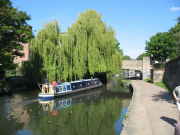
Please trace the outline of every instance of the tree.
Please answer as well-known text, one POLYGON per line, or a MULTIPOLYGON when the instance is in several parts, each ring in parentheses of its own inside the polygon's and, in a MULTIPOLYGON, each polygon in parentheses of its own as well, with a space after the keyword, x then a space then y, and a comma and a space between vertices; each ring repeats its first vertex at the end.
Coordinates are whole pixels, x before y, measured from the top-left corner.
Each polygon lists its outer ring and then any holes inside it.
POLYGON ((126 55, 124 55, 123 58, 123 60, 131 60, 130 56, 126 55))
POLYGON ((173 19, 175 20, 179 22, 180 22, 180 16, 178 16, 177 19, 173 19))
POLYGON ((174 28, 173 26, 169 31, 170 34, 173 40, 173 42, 175 46, 177 51, 176 50, 175 57, 173 58, 180 56, 180 17, 177 17, 179 18, 175 20, 178 20, 177 26, 176 24, 174 28))
POLYGON ((119 47, 120 43, 121 42, 118 42, 117 38, 116 41, 115 48, 120 52, 121 52, 122 57, 124 54, 123 55, 123 50, 119 47))
POLYGON ((150 37, 150 41, 146 41, 146 46, 145 48, 146 52, 148 55, 149 57, 152 53, 154 55, 152 56, 156 58, 154 59, 161 60, 162 58, 165 59, 169 57, 174 57, 176 53, 176 48, 171 37, 170 38, 170 34, 167 32, 163 32, 165 33, 158 33, 154 36, 150 37))
POLYGON ((24 55, 18 51, 23 49, 23 46, 19 43, 25 43, 29 42, 33 35, 32 36, 32 31, 29 29, 28 28, 27 20, 30 20, 30 16, 25 13, 27 12, 20 11, 19 12, 17 8, 13 8, 11 3, 10 0, 1 0, 0 5, 0 79, 3 79, 5 76, 5 70, 11 69, 15 69, 17 67, 13 64, 13 60, 14 56, 20 56, 24 55))
POLYGON ((115 71, 118 73, 120 72, 122 65, 122 58, 121 54, 118 50, 115 45, 116 43, 115 32, 112 27, 107 27, 105 23, 102 20, 102 16, 95 11, 91 9, 79 14, 78 18, 67 31, 65 35, 61 35, 60 28, 58 24, 57 20, 51 22, 45 23, 44 28, 37 33, 37 37, 31 41, 32 59, 30 63, 24 65, 24 69, 31 68, 27 72, 23 72, 33 77, 36 82, 43 82, 46 76, 48 77, 51 82, 53 79, 69 81, 85 78, 90 75, 92 76, 96 73, 115 71), (32 73, 28 72, 31 70, 32 73))
POLYGON ((90 10, 86 10, 84 13, 80 13, 78 18, 74 24, 69 28, 67 33, 66 36, 65 43, 63 43, 63 45, 68 46, 70 45, 75 47, 73 54, 73 69, 74 75, 79 77, 80 78, 81 78, 86 74, 89 72, 92 76, 94 73, 98 73, 110 71, 120 70, 121 68, 121 55, 118 51, 114 46, 116 41, 115 36, 115 32, 112 27, 107 27, 105 23, 105 22, 102 21, 102 16, 95 11, 91 9, 90 10))
POLYGON ((148 55, 147 53, 143 53, 139 55, 136 59, 137 60, 143 60, 144 55, 145 56, 149 56, 148 55))

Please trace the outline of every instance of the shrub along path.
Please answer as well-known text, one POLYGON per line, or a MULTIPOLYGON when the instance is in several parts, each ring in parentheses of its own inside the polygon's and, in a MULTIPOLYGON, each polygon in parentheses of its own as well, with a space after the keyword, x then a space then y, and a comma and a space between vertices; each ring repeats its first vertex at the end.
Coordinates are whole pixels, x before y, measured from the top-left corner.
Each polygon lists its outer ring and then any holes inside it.
POLYGON ((127 115, 130 116, 123 122, 126 124, 123 128, 121 134, 122 135, 174 135, 175 124, 178 123, 179 113, 176 105, 173 96, 169 94, 166 90, 160 87, 150 83, 141 80, 137 81, 138 80, 132 80, 131 84, 133 85, 134 89, 134 93, 130 107, 130 110, 127 115))

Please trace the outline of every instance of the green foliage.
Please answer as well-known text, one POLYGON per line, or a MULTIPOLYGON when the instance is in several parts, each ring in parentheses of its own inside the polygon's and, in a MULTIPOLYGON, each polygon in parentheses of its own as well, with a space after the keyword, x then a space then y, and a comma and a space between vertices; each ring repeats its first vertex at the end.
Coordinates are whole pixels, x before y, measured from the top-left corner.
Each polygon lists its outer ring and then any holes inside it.
POLYGON ((131 60, 130 56, 126 55, 124 55, 123 58, 123 60, 131 60))
POLYGON ((169 92, 171 95, 173 91, 173 90, 168 87, 164 82, 157 82, 154 84, 163 88, 169 92))
POLYGON ((55 22, 49 22, 44 24, 43 26, 44 28, 37 33, 37 35, 36 39, 32 39, 31 41, 31 45, 30 50, 32 53, 31 60, 26 62, 23 62, 22 65, 22 72, 27 78, 28 76, 28 80, 33 80, 35 84, 36 83, 42 83, 46 77, 49 77, 50 82, 51 81, 54 79, 60 79, 60 76, 56 75, 61 71, 62 71, 63 64, 68 64, 68 62, 64 57, 64 59, 61 57, 63 53, 64 50, 65 52, 64 48, 61 48, 61 34, 59 26, 57 20, 53 21, 55 22))
POLYGON ((53 79, 60 80, 71 80, 82 79, 86 74, 94 75, 94 73, 98 73, 110 71, 115 71, 119 73, 122 65, 121 54, 114 44, 116 44, 115 33, 112 27, 107 28, 105 23, 102 21, 102 17, 96 11, 92 10, 88 10, 83 13, 80 13, 78 18, 74 24, 69 28, 65 35, 61 35, 60 28, 58 24, 57 20, 50 22, 44 24, 44 28, 37 33, 37 37, 31 41, 31 46, 32 58, 30 62, 23 65, 22 70, 24 74, 31 76, 31 80, 35 80, 35 82, 43 82, 46 76, 49 77, 50 83, 53 79), (27 74, 26 71, 27 67, 29 69, 27 74))
POLYGON ((125 82, 133 82, 130 80, 122 80, 125 82))
MULTIPOLYGON (((166 90, 171 94, 172 94, 173 90, 167 86, 164 82, 155 82, 157 83, 153 83, 156 85, 160 87, 161 87, 166 90)), ((151 83, 151 78, 147 78, 145 79, 143 80, 150 83, 151 83)))
POLYGON ((143 53, 139 55, 136 59, 137 60, 143 60, 144 55, 145 56, 149 56, 148 55, 147 53, 143 53))
POLYGON ((122 57, 124 55, 123 50, 118 46, 120 46, 120 42, 118 42, 117 38, 116 41, 115 48, 120 52, 121 52, 122 57))
POLYGON ((145 79, 143 80, 150 83, 151 82, 151 78, 147 78, 145 79))
POLYGON ((174 57, 176 53, 176 51, 177 51, 172 39, 170 36, 171 35, 167 32, 163 32, 165 33, 158 33, 154 36, 150 37, 150 41, 146 41, 146 45, 145 49, 148 55, 150 56, 152 53, 154 58, 155 57, 158 60, 165 59, 169 57, 174 57))
POLYGON ((6 76, 15 76, 16 74, 16 70, 15 69, 13 70, 7 70, 6 72, 6 76))
POLYGON ((16 68, 16 65, 13 64, 13 60, 14 56, 22 56, 23 54, 18 51, 23 49, 23 47, 20 43, 20 42, 25 43, 29 42, 32 37, 32 31, 30 30, 26 21, 29 20, 30 20, 30 16, 27 15, 26 12, 20 11, 19 12, 17 8, 13 8, 11 3, 10 0, 1 0, 0 9, 0 49, 1 47, 0 52, 0 79, 3 79, 5 75, 5 70, 14 69, 16 68))
POLYGON ((170 59, 175 58, 180 56, 180 22, 178 22, 176 26, 175 24, 175 27, 172 27, 169 31, 170 34, 173 40, 173 42, 176 48, 176 52, 174 57, 169 57, 172 58, 170 59))
POLYGON ((124 117, 125 119, 130 117, 126 114, 125 116, 124 114, 124 117))

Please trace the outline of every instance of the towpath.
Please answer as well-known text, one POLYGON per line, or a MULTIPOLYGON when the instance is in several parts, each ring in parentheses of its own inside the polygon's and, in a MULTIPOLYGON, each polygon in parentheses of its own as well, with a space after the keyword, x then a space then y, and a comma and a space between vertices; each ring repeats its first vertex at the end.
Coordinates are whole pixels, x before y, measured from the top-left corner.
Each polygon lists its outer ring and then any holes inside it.
POLYGON ((130 107, 130 111, 128 112, 129 118, 128 118, 123 122, 127 125, 125 125, 122 130, 121 135, 174 135, 175 124, 177 124, 178 123, 179 113, 176 105, 173 96, 168 93, 167 91, 162 88, 150 83, 140 80, 132 80, 132 84, 134 88, 134 93, 130 107))

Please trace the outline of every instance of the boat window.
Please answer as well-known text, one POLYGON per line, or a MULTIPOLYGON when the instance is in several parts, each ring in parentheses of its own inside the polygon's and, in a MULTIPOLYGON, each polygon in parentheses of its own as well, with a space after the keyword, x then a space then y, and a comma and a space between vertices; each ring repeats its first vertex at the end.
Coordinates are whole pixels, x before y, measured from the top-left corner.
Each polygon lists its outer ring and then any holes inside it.
POLYGON ((82 87, 82 84, 80 84, 80 87, 82 87))
POLYGON ((68 91, 71 90, 70 85, 67 85, 67 89, 68 91))
POLYGON ((62 92, 62 86, 58 86, 59 93, 60 92, 62 92))
POLYGON ((66 91, 66 86, 64 84, 63 89, 63 91, 66 91))

